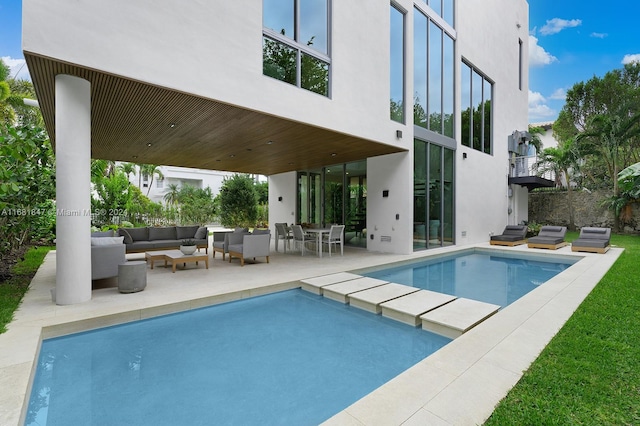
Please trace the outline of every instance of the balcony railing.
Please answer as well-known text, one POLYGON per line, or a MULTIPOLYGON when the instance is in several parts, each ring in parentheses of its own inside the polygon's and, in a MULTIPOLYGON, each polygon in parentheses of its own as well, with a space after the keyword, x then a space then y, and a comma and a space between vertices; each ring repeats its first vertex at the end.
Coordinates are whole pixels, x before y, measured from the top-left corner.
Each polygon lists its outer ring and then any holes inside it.
POLYGON ((517 156, 511 158, 509 161, 509 183, 513 183, 528 187, 530 190, 539 187, 551 187, 555 185, 556 179, 555 172, 551 171, 546 171, 542 172, 538 166, 540 159, 538 156, 517 156))

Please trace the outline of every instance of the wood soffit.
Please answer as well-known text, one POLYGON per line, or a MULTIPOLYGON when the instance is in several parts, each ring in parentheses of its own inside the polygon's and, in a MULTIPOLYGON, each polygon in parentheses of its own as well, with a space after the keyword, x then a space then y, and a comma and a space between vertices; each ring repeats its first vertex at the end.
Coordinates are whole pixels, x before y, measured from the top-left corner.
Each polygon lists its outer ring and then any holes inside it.
POLYGON ((147 164, 167 165, 246 173, 269 175, 290 171, 316 169, 324 166, 361 160, 370 157, 405 151, 400 147, 388 145, 238 107, 220 102, 58 61, 25 52, 25 57, 36 91, 39 103, 51 141, 55 145, 55 76, 61 73, 75 76, 91 81, 91 158, 147 164))

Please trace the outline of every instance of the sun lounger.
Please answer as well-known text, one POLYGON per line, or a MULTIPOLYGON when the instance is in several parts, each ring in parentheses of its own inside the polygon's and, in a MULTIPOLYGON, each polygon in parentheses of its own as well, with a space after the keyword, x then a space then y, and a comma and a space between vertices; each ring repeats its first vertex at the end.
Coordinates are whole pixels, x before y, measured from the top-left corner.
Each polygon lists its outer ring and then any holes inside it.
POLYGON ((578 238, 572 244, 572 251, 576 252, 578 251, 598 253, 606 253, 610 247, 610 240, 611 228, 583 227, 578 238))
POLYGON ((564 239, 568 228, 560 226, 543 226, 537 236, 528 239, 528 248, 541 248, 555 250, 569 244, 564 239))
POLYGON ((527 225, 507 225, 501 235, 494 235, 490 237, 490 245, 514 246, 526 243, 527 225))

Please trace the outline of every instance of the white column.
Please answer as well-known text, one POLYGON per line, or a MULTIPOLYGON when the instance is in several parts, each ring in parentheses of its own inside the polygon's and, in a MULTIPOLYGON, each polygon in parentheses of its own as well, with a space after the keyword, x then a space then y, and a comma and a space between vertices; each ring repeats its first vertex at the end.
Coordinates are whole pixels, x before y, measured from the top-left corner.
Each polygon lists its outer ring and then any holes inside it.
POLYGON ((56 304, 61 305, 80 303, 91 299, 91 265, 90 228, 91 224, 90 209, 90 166, 91 144, 90 101, 90 83, 86 80, 68 75, 58 75, 55 80, 56 102, 56 212, 56 304))

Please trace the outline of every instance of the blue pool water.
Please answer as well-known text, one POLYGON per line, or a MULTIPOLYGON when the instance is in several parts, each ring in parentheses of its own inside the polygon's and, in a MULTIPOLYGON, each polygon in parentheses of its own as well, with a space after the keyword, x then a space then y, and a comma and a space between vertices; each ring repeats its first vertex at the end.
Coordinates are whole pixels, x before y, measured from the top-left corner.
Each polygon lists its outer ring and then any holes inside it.
POLYGON ((449 339, 299 290, 291 290, 274 294, 43 341, 28 410, 26 425, 315 425, 325 420, 448 343, 449 339))
POLYGON ((515 256, 493 254, 481 251, 474 251, 430 260, 415 262, 362 274, 387 281, 494 304, 505 307, 572 265, 576 260, 563 258, 551 259, 547 257, 521 255, 515 256))

